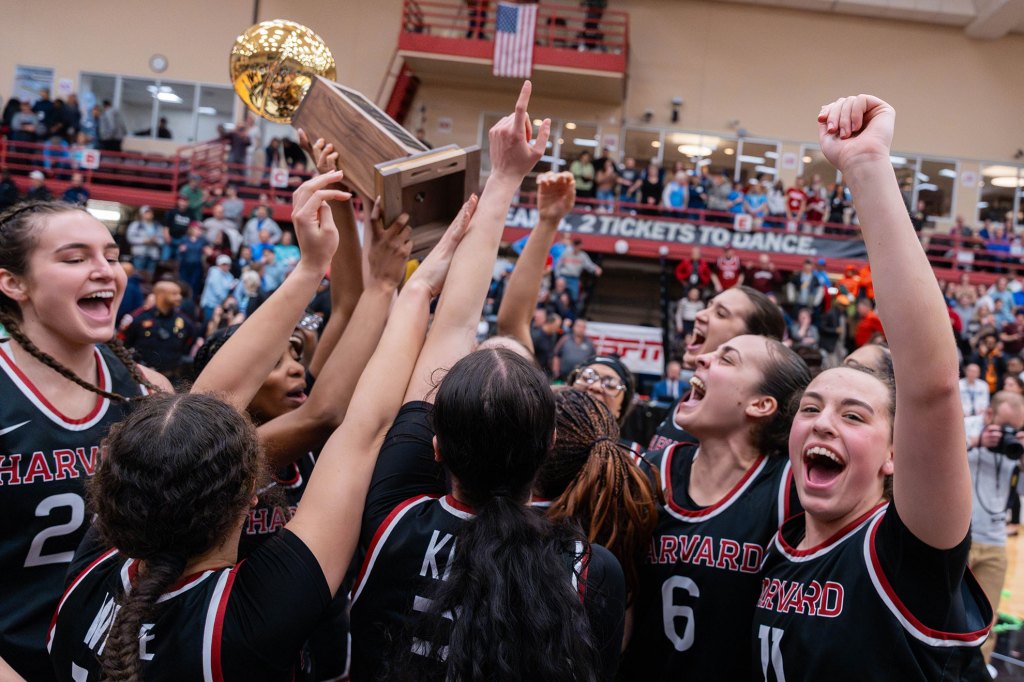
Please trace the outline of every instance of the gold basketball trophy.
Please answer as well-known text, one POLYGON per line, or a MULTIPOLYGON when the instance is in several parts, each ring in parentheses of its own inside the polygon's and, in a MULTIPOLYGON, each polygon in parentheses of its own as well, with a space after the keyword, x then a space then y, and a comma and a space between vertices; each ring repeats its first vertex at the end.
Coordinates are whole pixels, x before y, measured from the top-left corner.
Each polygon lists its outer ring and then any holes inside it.
POLYGON ((413 254, 421 257, 434 245, 466 199, 479 188, 480 149, 475 146, 464 149, 454 144, 431 150, 360 93, 334 82, 336 75, 335 60, 322 39, 307 27, 287 20, 273 20, 254 25, 237 38, 230 54, 230 76, 235 90, 251 111, 272 122, 289 123, 305 130, 311 141, 322 138, 336 147, 347 184, 369 202, 380 195, 384 222, 387 226, 403 212, 409 213, 413 232, 413 254))

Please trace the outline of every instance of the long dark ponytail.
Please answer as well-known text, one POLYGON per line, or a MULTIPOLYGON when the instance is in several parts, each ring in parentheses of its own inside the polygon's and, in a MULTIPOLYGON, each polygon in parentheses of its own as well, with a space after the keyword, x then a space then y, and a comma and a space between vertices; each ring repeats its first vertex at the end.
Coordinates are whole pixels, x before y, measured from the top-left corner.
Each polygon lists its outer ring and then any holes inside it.
POLYGON ((164 393, 135 401, 127 418, 111 427, 96 475, 86 484, 90 505, 96 513, 95 524, 103 539, 122 553, 140 562, 130 590, 119 598, 119 607, 101 657, 104 678, 118 682, 142 679, 139 640, 141 626, 153 616, 157 599, 181 574, 189 560, 222 543, 251 501, 261 458, 258 436, 248 419, 212 395, 164 393))
MULTIPOLYGON (((457 483, 459 496, 474 508, 475 516, 462 525, 447 580, 435 582, 430 609, 413 625, 413 634, 430 636, 440 628, 449 627, 448 647, 429 652, 440 676, 447 680, 500 682, 526 679, 543 681, 598 680, 601 666, 588 620, 570 572, 576 554, 583 560, 586 544, 577 527, 554 524, 525 505, 537 471, 549 452, 554 430, 554 398, 543 374, 527 361, 507 349, 488 349, 465 356, 447 373, 437 393, 433 420, 441 459, 457 483)), ((423 658, 416 662, 407 653, 399 664, 398 677, 423 679, 423 658)))

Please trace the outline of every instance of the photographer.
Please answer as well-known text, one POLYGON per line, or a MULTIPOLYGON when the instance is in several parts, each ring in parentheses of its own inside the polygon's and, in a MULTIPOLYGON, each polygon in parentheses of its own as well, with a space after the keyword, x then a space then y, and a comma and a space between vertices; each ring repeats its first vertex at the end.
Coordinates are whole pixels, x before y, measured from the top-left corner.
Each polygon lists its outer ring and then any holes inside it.
MULTIPOLYGON (((1010 494, 1011 478, 1024 450, 1024 396, 1003 391, 996 394, 984 414, 984 424, 975 418, 965 419, 969 450, 968 457, 973 486, 972 543, 969 558, 969 565, 992 605, 994 614, 997 610, 1007 568, 1006 545, 1006 502, 1010 494)), ((987 663, 995 645, 995 637, 990 637, 981 648, 987 663)))

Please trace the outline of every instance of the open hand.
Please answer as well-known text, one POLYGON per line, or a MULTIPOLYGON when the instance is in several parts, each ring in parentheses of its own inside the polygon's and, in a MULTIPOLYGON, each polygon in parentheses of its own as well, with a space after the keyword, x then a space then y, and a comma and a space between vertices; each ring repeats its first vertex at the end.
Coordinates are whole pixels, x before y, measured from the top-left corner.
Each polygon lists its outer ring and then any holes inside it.
POLYGON ((841 98, 830 104, 823 106, 818 116, 819 137, 822 153, 830 163, 842 172, 847 172, 852 166, 865 161, 889 160, 895 121, 895 111, 889 104, 874 96, 862 94, 857 96, 841 98))
POLYGON ((575 202, 575 181, 572 173, 564 171, 559 173, 547 172, 540 175, 537 179, 538 192, 537 199, 539 219, 557 223, 573 210, 575 202))
POLYGON ((489 136, 490 148, 489 152, 493 174, 509 176, 518 183, 530 172, 543 155, 550 135, 551 119, 545 119, 542 123, 536 140, 531 144, 530 139, 532 130, 527 108, 532 90, 532 84, 527 79, 523 85, 513 114, 504 117, 490 129, 489 136))
POLYGON ((431 297, 439 296, 445 280, 456 248, 468 232, 472 217, 477 207, 477 197, 474 193, 463 206, 438 243, 415 271, 410 279, 410 283, 420 282, 429 288, 431 297))
POLYGON ((329 189, 330 185, 339 181, 342 175, 340 170, 313 177, 298 187, 293 194, 293 207, 291 215, 300 249, 301 259, 322 272, 326 271, 339 242, 339 234, 327 201, 346 201, 352 198, 350 193, 336 189, 329 189))
POLYGON ((405 276, 405 267, 412 250, 411 234, 412 229, 409 225, 409 216, 403 212, 389 227, 385 227, 380 217, 380 198, 378 197, 369 216, 368 247, 367 257, 370 282, 378 282, 394 290, 400 286, 405 276))

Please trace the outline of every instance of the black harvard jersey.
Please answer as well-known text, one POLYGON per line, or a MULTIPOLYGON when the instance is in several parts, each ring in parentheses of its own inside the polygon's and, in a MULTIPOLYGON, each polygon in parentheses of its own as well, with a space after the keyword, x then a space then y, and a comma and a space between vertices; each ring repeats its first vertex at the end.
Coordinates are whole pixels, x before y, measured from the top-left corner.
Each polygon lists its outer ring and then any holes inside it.
POLYGON ((623 680, 742 680, 750 677, 751 663, 743 652, 749 633, 749 625, 761 583, 761 565, 765 548, 786 516, 793 499, 789 459, 760 457, 730 492, 714 505, 700 508, 688 495, 691 467, 700 450, 693 444, 677 444, 650 458, 658 466, 666 492, 666 504, 659 512, 659 520, 640 573, 640 586, 635 602, 635 630, 619 673, 623 680))
MULTIPOLYGON (((661 451, 677 443, 695 443, 699 440, 677 423, 675 417, 679 401, 676 401, 671 408, 662 422, 657 428, 646 450, 650 453, 661 451)), ((685 400, 689 396, 688 392, 681 400, 685 400)))
POLYGON ((243 559, 278 531, 284 527, 297 508, 320 453, 310 451, 298 460, 282 467, 273 473, 270 484, 260 491, 259 503, 249 511, 240 537, 238 558, 243 559))
MULTIPOLYGON (((97 396, 93 410, 82 419, 71 419, 59 412, 32 384, 14 362, 8 343, 0 343, 0 509, 4 509, 0 519, 0 656, 29 681, 52 679, 53 675, 45 649, 46 629, 63 588, 66 572, 87 527, 83 492, 85 479, 94 473, 101 442, 111 424, 123 418, 124 404, 97 396)), ((142 388, 133 381, 127 369, 106 346, 97 346, 98 387, 127 396, 140 396, 142 388)))
MULTIPOLYGON (((272 474, 271 483, 261 491, 258 504, 249 510, 239 541, 238 560, 245 559, 264 543, 282 530, 297 509, 320 453, 310 451, 296 461, 279 468, 272 474)), ((349 644, 348 623, 348 593, 354 580, 357 557, 350 568, 330 607, 313 631, 304 651, 296 680, 330 680, 347 677, 349 644)))
MULTIPOLYGON (((408 626, 417 613, 428 610, 433 581, 447 579, 449 568, 455 555, 460 527, 474 516, 472 510, 445 493, 445 481, 433 459, 432 430, 429 422, 432 406, 419 401, 404 405, 388 434, 378 459, 364 515, 362 543, 367 553, 352 593, 351 620, 352 641, 351 678, 354 682, 387 679, 387 661, 395 658, 396 646, 410 646, 416 654, 442 653, 448 642, 445 633, 436 633, 437 641, 406 640, 408 626)), ((579 590, 609 677, 614 674, 622 639, 625 598, 624 578, 619 563, 605 548, 581 542, 564 553, 566 586, 579 590)), ((433 679, 429 673, 423 672, 423 679, 433 679)))
MULTIPOLYGON (((302 541, 288 530, 283 530, 234 567, 206 571, 180 579, 159 598, 153 622, 142 625, 139 638, 143 680, 200 680, 207 682, 226 680, 292 680, 300 649, 331 600, 330 591, 317 560, 302 541)), ((69 682, 99 682, 101 676, 100 657, 119 607, 116 602, 137 575, 138 563, 113 549, 104 550, 91 533, 76 556, 69 584, 54 616, 47 641, 57 679, 69 682)))
POLYGON ((879 505, 819 546, 798 550, 806 525, 803 513, 787 521, 771 543, 765 561, 762 588, 753 620, 751 651, 757 666, 751 679, 777 682, 804 680, 855 681, 871 680, 928 681, 990 680, 977 650, 988 634, 992 610, 972 574, 966 570, 969 536, 958 547, 943 551, 926 546, 905 527, 892 506, 879 505))

